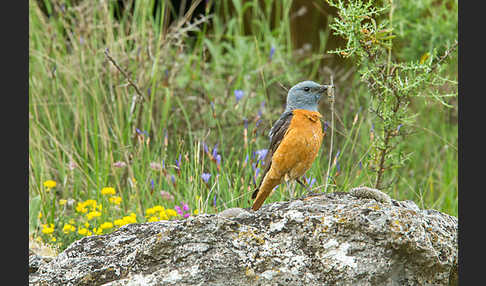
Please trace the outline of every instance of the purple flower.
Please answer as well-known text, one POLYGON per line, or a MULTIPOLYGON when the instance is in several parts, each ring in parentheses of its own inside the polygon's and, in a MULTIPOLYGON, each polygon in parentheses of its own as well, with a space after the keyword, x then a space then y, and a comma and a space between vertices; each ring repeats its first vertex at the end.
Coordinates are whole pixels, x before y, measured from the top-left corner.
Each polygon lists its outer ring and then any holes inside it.
POLYGON ((175 160, 176 165, 179 170, 180 168, 181 159, 181 155, 180 153, 178 159, 175 160))
POLYGON ((338 163, 338 158, 340 154, 340 150, 339 148, 334 158, 333 163, 336 164, 338 163))
POLYGON ((207 144, 203 141, 203 143, 202 141, 204 151, 208 154, 209 154, 209 152, 207 144))
POLYGON ((150 180, 151 187, 152 191, 154 188, 154 183, 153 179, 150 180))
POLYGON ((268 149, 260 149, 262 150, 258 150, 255 152, 257 156, 257 160, 262 161, 265 157, 268 151, 268 149))
POLYGON ((236 103, 238 103, 244 95, 244 91, 242 90, 236 90, 235 89, 234 94, 236 101, 236 103))
POLYGON ((270 50, 269 58, 271 61, 275 52, 275 48, 273 45, 270 50))
POLYGON ((187 218, 190 216, 190 213, 185 213, 187 214, 183 214, 185 215, 182 217, 187 218))
POLYGON ((216 207, 217 195, 215 194, 213 198, 213 206, 216 207))
POLYGON ((211 175, 210 173, 202 173, 201 177, 204 182, 207 183, 208 183, 209 179, 210 179, 211 175))
POLYGON ((255 176, 253 177, 257 178, 260 171, 260 168, 256 168, 255 172, 255 176))
POLYGON ((312 177, 306 178, 308 177, 304 176, 305 179, 307 184, 308 184, 308 187, 311 188, 316 181, 316 179, 314 178, 310 178, 312 177))
POLYGON ((150 97, 151 93, 151 87, 148 87, 147 92, 147 96, 150 97))
POLYGON ((258 127, 261 122, 261 119, 258 119, 255 124, 255 127, 258 127))
POLYGON ((399 132, 401 127, 402 127, 402 124, 399 124, 396 131, 398 133, 399 132))
POLYGON ((174 185, 175 183, 175 179, 174 175, 171 174, 171 180, 174 185))
POLYGON ((326 120, 324 123, 324 132, 326 132, 328 127, 328 123, 326 120))
POLYGON ((214 147, 212 152, 212 156, 215 158, 217 155, 217 151, 218 143, 216 143, 214 147))
POLYGON ((217 154, 215 160, 216 158, 216 162, 219 167, 221 163, 221 155, 219 154, 217 154))
POLYGON ((247 164, 249 157, 249 155, 247 154, 244 162, 245 166, 247 164))
POLYGON ((144 136, 148 136, 148 132, 144 130, 143 131, 137 128, 136 127, 136 132, 140 135, 144 136))

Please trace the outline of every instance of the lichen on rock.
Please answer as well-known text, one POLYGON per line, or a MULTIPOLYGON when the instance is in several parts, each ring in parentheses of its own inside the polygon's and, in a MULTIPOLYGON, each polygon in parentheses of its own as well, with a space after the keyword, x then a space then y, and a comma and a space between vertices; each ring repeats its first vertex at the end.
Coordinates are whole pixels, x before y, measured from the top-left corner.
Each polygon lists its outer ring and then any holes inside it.
POLYGON ((75 242, 50 262, 39 264, 39 268, 29 275, 29 284, 34 285, 271 285, 446 285, 457 283, 458 250, 457 245, 457 218, 432 210, 421 210, 412 202, 399 202, 380 195, 378 199, 368 196, 357 196, 347 193, 329 193, 291 201, 266 204, 256 212, 246 209, 233 209, 214 215, 203 214, 183 220, 126 225, 110 234, 86 237, 75 242))

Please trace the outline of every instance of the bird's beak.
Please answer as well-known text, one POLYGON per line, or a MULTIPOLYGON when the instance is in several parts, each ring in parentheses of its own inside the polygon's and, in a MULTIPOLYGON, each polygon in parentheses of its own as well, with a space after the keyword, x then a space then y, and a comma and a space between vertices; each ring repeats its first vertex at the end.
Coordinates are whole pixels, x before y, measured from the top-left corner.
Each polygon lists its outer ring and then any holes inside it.
POLYGON ((329 87, 329 85, 321 85, 319 89, 319 93, 323 93, 326 92, 329 87))

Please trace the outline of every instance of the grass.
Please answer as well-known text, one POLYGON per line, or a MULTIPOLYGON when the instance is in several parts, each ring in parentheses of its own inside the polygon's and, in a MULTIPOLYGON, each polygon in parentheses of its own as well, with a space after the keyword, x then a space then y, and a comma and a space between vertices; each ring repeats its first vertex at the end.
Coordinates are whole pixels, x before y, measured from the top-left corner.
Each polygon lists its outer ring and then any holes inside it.
MULTIPOLYGON (((170 11, 170 5, 155 6, 153 1, 135 1, 133 13, 122 13, 120 20, 113 17, 114 1, 82 2, 77 5, 56 6, 46 1, 57 16, 45 17, 34 0, 29 0, 29 229, 34 236, 62 249, 83 235, 107 233, 126 223, 166 219, 182 219, 177 210, 186 204, 191 215, 217 212, 230 207, 249 207, 251 193, 259 179, 258 151, 268 147, 267 133, 284 108, 286 89, 299 81, 309 79, 328 84, 331 72, 338 88, 336 94, 334 145, 328 192, 372 184, 372 174, 366 167, 374 119, 367 108, 366 88, 360 85, 348 68, 330 70, 321 66, 325 58, 326 33, 321 34, 322 45, 310 55, 303 56, 292 47, 289 27, 291 1, 268 1, 282 17, 276 26, 271 23, 272 10, 258 8, 258 1, 230 1, 215 3, 217 13, 167 26, 164 11, 170 11), (139 89, 144 100, 137 100, 137 92, 127 79, 105 56, 106 49, 139 89), (114 187, 116 194, 101 194, 104 187, 114 187), (245 23, 245 11, 251 15, 250 28, 245 23), (43 186, 46 180, 56 181, 56 187, 43 186), (243 90, 243 97, 237 101, 235 90, 243 90), (203 179, 203 174, 211 174, 208 180, 203 179), (120 197, 122 202, 116 203, 114 197, 120 197)), ((412 154, 404 167, 389 172, 397 182, 386 191, 394 198, 414 200, 421 208, 432 208, 457 216, 457 119, 453 118, 458 108, 450 109, 436 103, 429 103, 425 98, 410 108, 418 114, 415 125, 402 127, 414 132, 407 139, 406 150, 412 154)), ((330 128, 328 127, 320 155, 307 175, 314 191, 324 190, 328 161, 330 128)), ((266 203, 292 199, 305 191, 295 184, 280 185, 266 203)), ((325 101, 320 107, 325 120, 330 121, 329 106, 325 101)), ((451 73, 458 72, 452 61, 451 73)))

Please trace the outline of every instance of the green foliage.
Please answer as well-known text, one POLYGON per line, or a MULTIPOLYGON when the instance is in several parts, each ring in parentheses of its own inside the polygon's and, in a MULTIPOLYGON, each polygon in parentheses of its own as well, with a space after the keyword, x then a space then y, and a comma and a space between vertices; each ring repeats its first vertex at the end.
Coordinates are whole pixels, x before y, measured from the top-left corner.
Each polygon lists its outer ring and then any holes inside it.
POLYGON ((428 96, 448 106, 443 97, 457 96, 457 90, 452 94, 442 94, 437 87, 449 84, 456 85, 456 82, 440 76, 439 70, 444 65, 443 61, 455 46, 451 46, 441 58, 435 54, 425 56, 419 61, 400 62, 392 56, 394 34, 393 17, 395 8, 393 1, 385 2, 384 6, 378 8, 375 2, 350 1, 345 3, 340 0, 336 1, 329 1, 330 5, 337 8, 339 17, 329 26, 333 31, 347 40, 346 47, 332 51, 346 57, 351 57, 358 69, 362 82, 366 83, 369 91, 370 101, 370 110, 377 116, 378 120, 375 126, 372 149, 367 164, 376 174, 374 186, 378 188, 383 188, 383 177, 386 170, 403 166, 411 155, 404 153, 400 147, 407 132, 400 131, 402 126, 410 126, 413 122, 414 115, 408 108, 413 97, 428 96), (385 11, 388 17, 384 18, 385 11))
MULTIPOLYGON (((302 80, 330 83, 325 51, 330 31, 321 31, 317 52, 304 56, 291 48, 290 22, 292 1, 226 1, 210 1, 217 12, 190 21, 183 17, 168 27, 166 14, 178 15, 168 4, 157 6, 154 1, 134 1, 134 13, 122 12, 117 20, 113 15, 116 1, 80 1, 76 4, 66 2, 64 6, 45 0, 53 16, 46 18, 34 0, 29 0, 29 230, 49 242, 65 248, 74 240, 89 234, 104 234, 125 223, 152 221, 156 219, 184 219, 181 215, 169 216, 182 202, 187 203, 190 213, 214 213, 229 207, 249 207, 251 193, 260 177, 258 151, 268 147, 267 133, 284 108, 287 88, 302 80), (113 186, 116 195, 103 195, 101 189, 113 186), (49 190, 42 184, 52 179, 58 184, 49 190), (236 100, 235 90, 243 90, 243 98, 236 100)), ((435 208, 457 216, 457 128, 455 105, 455 94, 457 69, 454 65, 455 53, 440 61, 448 48, 440 50, 454 36, 438 37, 432 28, 426 27, 433 36, 426 49, 404 45, 402 37, 410 37, 421 32, 420 20, 413 25, 406 22, 415 1, 400 1, 408 10, 405 14, 397 4, 392 23, 387 17, 388 8, 351 1, 352 8, 338 9, 349 14, 349 23, 334 23, 342 35, 351 39, 339 53, 354 60, 359 70, 332 70, 337 88, 335 137, 330 175, 330 191, 374 184, 372 164, 389 131, 395 151, 386 154, 386 160, 396 165, 407 162, 400 168, 386 170, 390 180, 396 181, 391 192, 395 199, 414 199, 421 207, 435 208), (407 26, 406 35, 398 33, 396 25, 407 26), (402 135, 415 132, 404 140, 402 135), (391 111, 399 102, 397 113, 391 111)), ((315 191, 322 191, 327 181, 330 127, 328 127, 320 155, 305 177, 315 191)), ((304 194, 303 188, 282 184, 265 203, 290 199, 304 194)), ((435 9, 448 17, 448 25, 453 26, 452 9, 434 5, 426 9, 435 9)), ((326 122, 330 115, 325 102, 320 107, 326 122)), ((423 23, 438 23, 426 16, 423 23)))

